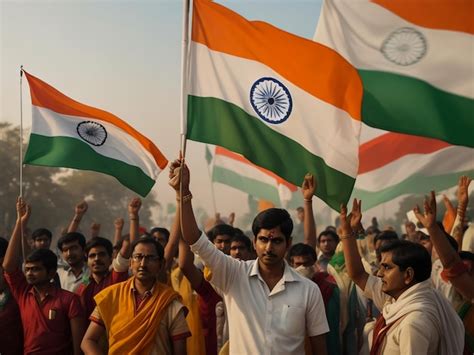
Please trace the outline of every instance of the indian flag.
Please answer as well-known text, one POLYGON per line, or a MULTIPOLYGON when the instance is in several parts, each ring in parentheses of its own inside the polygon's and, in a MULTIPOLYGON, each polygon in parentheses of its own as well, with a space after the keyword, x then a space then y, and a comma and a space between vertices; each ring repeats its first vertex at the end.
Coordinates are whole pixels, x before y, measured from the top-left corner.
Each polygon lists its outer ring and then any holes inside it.
POLYGON ((359 173, 357 178, 353 196, 362 199, 364 209, 368 209, 406 194, 428 194, 430 190, 442 191, 457 185, 459 176, 464 175, 474 177, 474 149, 465 147, 451 145, 443 141, 430 138, 395 133, 391 132, 383 134, 362 144, 360 148, 360 158, 359 173))
POLYGON ((105 111, 82 104, 66 96, 51 86, 30 74, 25 72, 30 88, 32 103, 32 128, 29 144, 24 160, 25 164, 71 168, 96 171, 113 176, 125 186, 145 197, 153 186, 160 171, 166 167, 168 161, 154 144, 128 124, 112 114, 105 111))
POLYGON ((284 206, 292 197, 292 193, 297 191, 297 187, 287 182, 269 170, 259 167, 255 165, 241 155, 228 150, 222 147, 216 146, 213 159, 212 176, 212 181, 227 185, 244 192, 258 199, 269 201, 275 206, 284 206))
POLYGON ((335 209, 350 197, 358 167, 358 148, 359 144, 362 85, 356 70, 336 52, 321 45, 280 30, 267 23, 249 21, 221 5, 205 0, 194 1, 190 63, 190 80, 188 102, 187 138, 224 147, 242 155, 255 164, 271 171, 292 184, 299 185, 308 171, 317 177, 318 185, 317 195, 335 209))
POLYGON ((404 1, 382 0, 369 0, 348 1, 326 0, 323 6, 314 39, 338 52, 359 70, 364 86, 362 113, 363 122, 371 126, 385 130, 435 138, 457 145, 474 147, 473 131, 474 133, 474 57, 474 2, 469 0, 404 1))

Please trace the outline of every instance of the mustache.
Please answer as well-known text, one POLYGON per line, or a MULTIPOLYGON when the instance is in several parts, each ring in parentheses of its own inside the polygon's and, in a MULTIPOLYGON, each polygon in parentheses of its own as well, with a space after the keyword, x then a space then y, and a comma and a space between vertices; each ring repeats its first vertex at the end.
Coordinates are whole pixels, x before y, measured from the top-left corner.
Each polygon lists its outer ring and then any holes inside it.
POLYGON ((276 255, 270 252, 266 252, 268 253, 264 253, 263 256, 272 257, 276 257, 276 255))

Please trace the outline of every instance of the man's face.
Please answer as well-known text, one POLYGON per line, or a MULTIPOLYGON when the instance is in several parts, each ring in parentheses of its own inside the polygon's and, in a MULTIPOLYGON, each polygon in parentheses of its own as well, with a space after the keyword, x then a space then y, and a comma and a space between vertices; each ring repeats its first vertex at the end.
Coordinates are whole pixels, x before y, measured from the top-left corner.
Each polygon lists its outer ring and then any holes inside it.
POLYGON ((381 254, 381 262, 380 267, 377 274, 378 277, 381 277, 382 281, 382 291, 387 294, 396 299, 407 289, 410 282, 407 283, 406 273, 406 269, 403 273, 399 268, 400 267, 392 262, 392 252, 385 252, 381 254))
POLYGON ((145 243, 138 243, 132 253, 132 257, 130 259, 130 267, 134 276, 139 280, 143 282, 147 282, 155 280, 161 269, 162 265, 162 260, 159 259, 155 246, 153 244, 145 243))
POLYGON ((157 231, 152 234, 152 235, 155 239, 156 240, 163 246, 163 249, 166 246, 167 242, 167 240, 164 234, 158 231, 157 231))
POLYGON ((240 241, 233 241, 232 243, 231 241, 230 252, 230 256, 233 258, 241 260, 249 260, 250 256, 250 251, 249 251, 244 243, 240 241))
POLYGON ((108 254, 106 248, 102 246, 98 246, 90 249, 87 256, 87 260, 88 266, 92 273, 97 274, 103 275, 107 273, 112 262, 112 258, 108 254))
POLYGON ((292 267, 296 268, 300 266, 304 266, 306 267, 313 266, 315 262, 315 260, 309 255, 299 255, 291 257, 292 267))
POLYGON ((431 240, 429 239, 420 239, 419 243, 428 251, 431 256, 432 254, 433 246, 431 240))
POLYGON ((231 240, 231 236, 227 235, 223 234, 225 235, 217 235, 214 240, 213 244, 217 247, 217 249, 221 250, 224 254, 229 255, 230 251, 231 240))
POLYGON ((291 238, 287 242, 284 235, 281 231, 279 226, 272 229, 261 229, 258 234, 254 241, 254 245, 256 253, 261 263, 269 266, 274 265, 281 264, 282 261, 287 251, 291 245, 291 238))
POLYGON ((297 210, 297 217, 300 222, 303 222, 304 220, 304 211, 302 208, 301 210, 297 210))
POLYGON ((330 236, 326 235, 322 235, 320 238, 319 243, 319 247, 321 251, 324 255, 332 256, 335 252, 337 246, 337 242, 330 236))
POLYGON ((62 246, 62 251, 61 249, 63 259, 71 266, 75 266, 83 262, 84 260, 84 251, 82 247, 77 240, 72 242, 64 243, 62 246))
POLYGON ((39 285, 43 285, 49 283, 51 279, 54 275, 54 270, 47 271, 42 262, 26 262, 24 268, 24 273, 28 284, 35 286, 39 285))
POLYGON ((51 240, 45 235, 41 235, 37 237, 36 237, 33 242, 33 248, 36 249, 48 249, 50 248, 51 240))

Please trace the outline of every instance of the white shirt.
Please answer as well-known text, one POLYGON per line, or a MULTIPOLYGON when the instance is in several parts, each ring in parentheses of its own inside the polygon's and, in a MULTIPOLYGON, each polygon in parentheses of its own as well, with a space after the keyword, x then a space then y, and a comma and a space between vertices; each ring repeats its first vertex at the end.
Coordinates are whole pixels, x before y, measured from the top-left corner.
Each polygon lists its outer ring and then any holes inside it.
POLYGON ((271 292, 259 273, 258 260, 240 261, 224 254, 220 251, 202 234, 198 241, 190 246, 192 251, 201 257, 204 262, 212 271, 211 283, 223 292, 225 305, 228 313, 230 354, 304 354, 304 345, 305 335, 310 337, 327 333, 329 329, 326 318, 323 300, 319 289, 315 283, 295 272, 286 262, 283 276, 271 292))
POLYGON ((59 277, 62 290, 63 289, 72 292, 76 291, 81 283, 84 277, 89 277, 89 270, 85 262, 81 272, 78 276, 75 276, 72 270, 69 266, 61 267, 58 265, 57 273, 59 277))

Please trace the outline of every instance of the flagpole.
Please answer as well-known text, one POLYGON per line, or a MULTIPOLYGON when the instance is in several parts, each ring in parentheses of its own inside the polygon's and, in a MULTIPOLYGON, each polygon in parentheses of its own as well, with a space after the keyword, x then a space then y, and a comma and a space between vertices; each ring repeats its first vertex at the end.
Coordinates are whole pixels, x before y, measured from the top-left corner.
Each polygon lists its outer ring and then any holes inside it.
POLYGON ((180 226, 182 232, 183 230, 182 206, 183 202, 183 183, 182 174, 185 162, 186 148, 186 133, 187 124, 186 126, 187 102, 187 92, 188 46, 189 20, 189 0, 183 0, 182 38, 182 45, 181 68, 181 91, 180 106, 181 112, 180 116, 181 120, 180 152, 181 164, 180 175, 181 173, 180 182, 179 200, 180 208, 180 226))
POLYGON ((213 204, 214 214, 214 215, 217 213, 216 202, 214 190, 213 184, 212 177, 210 169, 210 166, 209 163, 207 169, 210 183, 211 189, 211 196, 213 204))
POLYGON ((20 127, 19 148, 19 196, 22 197, 23 191, 23 173, 22 169, 23 165, 22 163, 23 155, 23 125, 22 94, 22 87, 23 69, 23 65, 21 65, 20 68, 20 127))
MULTIPOLYGON (((23 169, 22 171, 23 165, 22 161, 23 159, 23 113, 22 106, 23 108, 22 97, 22 88, 23 68, 23 64, 20 67, 20 122, 19 145, 19 196, 23 198, 23 169)), ((23 228, 23 224, 20 220, 20 225, 21 247, 23 260, 26 260, 25 249, 24 232, 23 228)))

